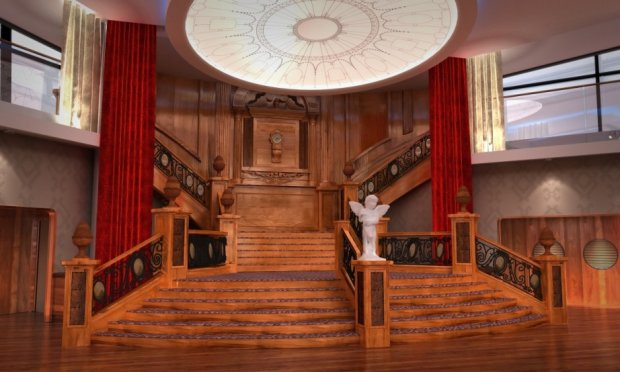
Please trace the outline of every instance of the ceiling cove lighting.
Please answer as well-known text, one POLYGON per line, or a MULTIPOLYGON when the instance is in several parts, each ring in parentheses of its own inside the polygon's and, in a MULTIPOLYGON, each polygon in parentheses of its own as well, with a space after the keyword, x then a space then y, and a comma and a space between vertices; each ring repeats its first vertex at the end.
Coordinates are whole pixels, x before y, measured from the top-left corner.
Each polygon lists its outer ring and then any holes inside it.
POLYGON ((173 44, 184 58, 207 74, 236 85, 280 91, 317 94, 361 90, 386 85, 412 77, 426 70, 446 57, 463 41, 473 26, 476 10, 475 0, 231 0, 175 0, 169 5, 166 27, 173 44))

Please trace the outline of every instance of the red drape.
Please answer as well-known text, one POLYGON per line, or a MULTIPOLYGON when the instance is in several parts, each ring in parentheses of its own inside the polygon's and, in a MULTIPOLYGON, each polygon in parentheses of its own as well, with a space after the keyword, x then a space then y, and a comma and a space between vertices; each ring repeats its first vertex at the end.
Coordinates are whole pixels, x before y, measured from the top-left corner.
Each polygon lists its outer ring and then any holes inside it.
POLYGON ((461 185, 465 185, 472 193, 472 173, 469 126, 466 61, 467 60, 459 58, 449 58, 444 61, 429 71, 430 116, 431 154, 433 231, 447 231, 451 228, 447 215, 458 211, 459 207, 455 200, 456 194, 461 185))
POLYGON ((107 22, 100 139, 99 173, 96 248, 96 258, 104 262, 122 253, 150 236, 151 232, 151 213, 153 182, 153 160, 156 82, 156 26, 111 21, 107 22))

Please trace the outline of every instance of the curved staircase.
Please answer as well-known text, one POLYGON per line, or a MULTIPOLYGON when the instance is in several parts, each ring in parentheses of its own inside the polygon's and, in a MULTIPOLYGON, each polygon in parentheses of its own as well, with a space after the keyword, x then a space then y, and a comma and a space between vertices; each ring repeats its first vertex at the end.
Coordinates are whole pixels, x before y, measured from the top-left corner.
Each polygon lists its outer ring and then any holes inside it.
POLYGON ((506 297, 501 291, 491 289, 486 282, 473 280, 472 275, 441 273, 403 272, 392 272, 390 281, 391 337, 392 342, 407 342, 434 337, 455 337, 502 332, 533 326, 547 321, 545 315, 533 313, 531 308, 518 305, 516 299, 506 297))

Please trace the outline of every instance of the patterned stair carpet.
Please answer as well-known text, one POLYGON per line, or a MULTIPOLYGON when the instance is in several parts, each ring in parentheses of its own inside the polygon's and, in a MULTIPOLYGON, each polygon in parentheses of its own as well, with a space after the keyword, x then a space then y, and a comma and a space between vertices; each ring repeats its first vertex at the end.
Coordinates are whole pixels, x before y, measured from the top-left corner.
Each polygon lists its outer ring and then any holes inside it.
POLYGON ((184 281, 190 282, 226 282, 249 281, 257 282, 272 281, 310 281, 339 280, 334 271, 257 271, 255 272, 243 272, 231 274, 225 274, 206 277, 189 278, 184 281))
POLYGON ((95 333, 94 336, 133 338, 149 339, 186 340, 277 340, 300 339, 316 339, 350 337, 359 337, 354 331, 346 331, 322 333, 277 334, 259 334, 237 333, 217 333, 195 334, 159 334, 131 332, 122 332, 107 331, 95 333))
POLYGON ((396 317, 391 320, 393 322, 420 321, 425 321, 442 319, 470 318, 491 315, 513 313, 529 309, 528 307, 522 306, 512 306, 504 308, 470 312, 464 313, 465 312, 449 313, 442 313, 409 317, 396 317))
POLYGON ((489 328, 505 326, 539 320, 543 320, 547 317, 542 314, 534 314, 534 313, 519 317, 501 320, 483 322, 465 323, 454 325, 431 327, 409 328, 405 328, 391 329, 391 334, 395 335, 402 334, 410 334, 431 333, 469 330, 489 328))

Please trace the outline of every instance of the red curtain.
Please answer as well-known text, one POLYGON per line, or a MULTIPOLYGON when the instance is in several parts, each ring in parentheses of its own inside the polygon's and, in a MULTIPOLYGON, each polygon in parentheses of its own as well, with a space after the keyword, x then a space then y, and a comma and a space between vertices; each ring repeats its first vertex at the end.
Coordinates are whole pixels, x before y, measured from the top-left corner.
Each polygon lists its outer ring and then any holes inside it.
MULTIPOLYGON (((471 193, 472 187, 472 173, 469 126, 466 60, 459 58, 449 58, 444 61, 429 71, 429 82, 431 153, 432 198, 433 226, 433 231, 447 231, 451 228, 447 215, 458 211, 459 207, 455 200, 456 194, 461 185, 465 185, 471 193)), ((470 202, 469 210, 472 211, 470 202)))
POLYGON ((151 212, 153 185, 153 160, 156 82, 156 26, 112 21, 107 22, 100 138, 98 200, 96 246, 96 258, 105 262, 128 250, 151 235, 151 212))

